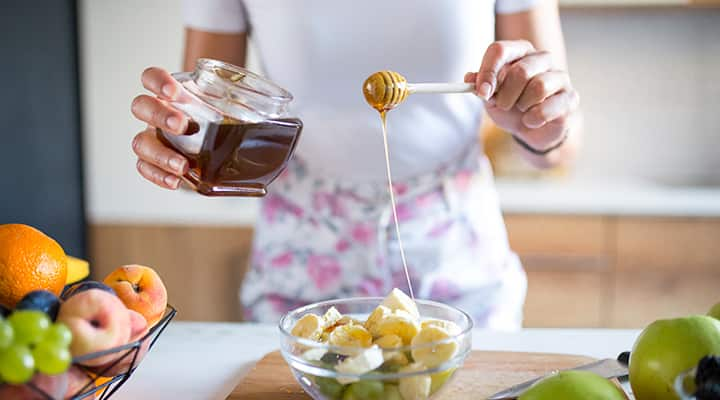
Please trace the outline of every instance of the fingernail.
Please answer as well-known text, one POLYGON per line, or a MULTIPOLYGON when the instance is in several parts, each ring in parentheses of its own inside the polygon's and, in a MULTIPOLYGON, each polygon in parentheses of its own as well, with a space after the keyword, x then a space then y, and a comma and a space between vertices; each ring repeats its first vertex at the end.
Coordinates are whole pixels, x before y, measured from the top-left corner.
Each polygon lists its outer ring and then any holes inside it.
POLYGON ((490 99, 490 93, 491 95, 492 88, 490 84, 486 82, 483 82, 480 86, 478 90, 478 93, 486 100, 490 99))
POLYGON ((166 124, 172 131, 176 132, 180 132, 181 128, 181 119, 175 116, 171 116, 166 119, 166 124))
POLYGON ((176 172, 181 174, 184 173, 184 166, 185 160, 178 157, 172 157, 169 162, 170 167, 176 172))
POLYGON ((162 86, 161 90, 164 96, 165 96, 171 100, 174 94, 174 89, 173 85, 169 84, 167 84, 162 86))
POLYGON ((531 116, 527 114, 523 116, 522 121, 528 128, 535 129, 540 127, 544 125, 544 121, 538 120, 531 116))
POLYGON ((169 187, 176 190, 180 182, 178 177, 171 175, 167 175, 163 180, 165 184, 169 187))

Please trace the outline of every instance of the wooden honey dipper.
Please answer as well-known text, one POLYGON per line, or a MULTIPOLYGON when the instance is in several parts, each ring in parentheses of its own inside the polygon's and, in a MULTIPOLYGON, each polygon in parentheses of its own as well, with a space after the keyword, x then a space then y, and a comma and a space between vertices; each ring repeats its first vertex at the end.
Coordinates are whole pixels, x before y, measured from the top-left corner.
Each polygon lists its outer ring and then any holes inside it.
POLYGON ((373 73, 365 81, 363 85, 363 93, 367 102, 374 108, 381 113, 392 109, 401 103, 412 93, 466 93, 475 91, 475 84, 469 83, 408 83, 405 77, 398 73, 393 71, 386 70, 373 73))

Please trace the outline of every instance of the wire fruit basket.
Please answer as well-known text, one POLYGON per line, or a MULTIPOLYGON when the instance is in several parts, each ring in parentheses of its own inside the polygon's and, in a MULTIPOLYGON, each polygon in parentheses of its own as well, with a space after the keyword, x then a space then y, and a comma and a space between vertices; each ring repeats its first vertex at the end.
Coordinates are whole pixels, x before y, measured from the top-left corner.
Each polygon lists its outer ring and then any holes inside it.
MULTIPOLYGON (((22 399, 57 400, 58 396, 48 393, 48 388, 59 388, 58 393, 62 392, 59 398, 68 400, 93 399, 107 400, 119 390, 129 379, 141 362, 144 355, 149 352, 177 312, 174 307, 168 305, 163 318, 148 331, 142 338, 124 345, 74 358, 70 370, 64 374, 53 376, 44 376, 39 380, 34 379, 18 388, 20 395, 22 399), (112 361, 99 367, 89 367, 87 363, 103 357, 112 358, 112 361), (117 355, 117 357, 107 357, 112 355, 117 355)), ((0 382, 0 389, 4 386, 0 382)))

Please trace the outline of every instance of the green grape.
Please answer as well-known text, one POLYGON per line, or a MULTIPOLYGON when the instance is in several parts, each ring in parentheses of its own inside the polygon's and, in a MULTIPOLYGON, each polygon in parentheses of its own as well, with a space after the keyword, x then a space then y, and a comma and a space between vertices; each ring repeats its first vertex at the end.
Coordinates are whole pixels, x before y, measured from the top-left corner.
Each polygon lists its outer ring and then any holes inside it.
POLYGON ((384 388, 384 400, 403 400, 402 396, 399 390, 398 385, 385 383, 384 388))
POLYGON ((38 343, 50 326, 50 321, 47 315, 41 311, 27 310, 14 311, 8 319, 14 329, 15 334, 14 341, 18 344, 30 345, 38 343))
POLYGON ((65 372, 69 367, 72 361, 72 357, 66 345, 51 341, 44 341, 35 346, 32 352, 37 370, 48 375, 53 375, 65 372))
POLYGON ((13 343, 14 337, 14 331, 12 326, 9 322, 4 320, 0 320, 0 350, 4 349, 8 347, 13 343))
POLYGON ((344 386, 337 381, 336 379, 323 377, 316 377, 315 382, 318 386, 320 392, 327 396, 331 399, 338 399, 343 392, 344 386))
POLYGON ((368 400, 379 400, 383 399, 384 386, 381 381, 359 381, 351 384, 345 394, 349 395, 352 400, 354 398, 368 400))
POLYGON ((26 382, 32 378, 34 371, 35 363, 31 352, 28 346, 13 344, 0 354, 0 378, 7 383, 16 384, 21 384, 26 382))
POLYGON ((72 332, 64 324, 60 323, 56 323, 51 325, 49 329, 46 332, 42 340, 44 342, 54 342, 63 347, 67 347, 71 344, 72 338, 72 332))

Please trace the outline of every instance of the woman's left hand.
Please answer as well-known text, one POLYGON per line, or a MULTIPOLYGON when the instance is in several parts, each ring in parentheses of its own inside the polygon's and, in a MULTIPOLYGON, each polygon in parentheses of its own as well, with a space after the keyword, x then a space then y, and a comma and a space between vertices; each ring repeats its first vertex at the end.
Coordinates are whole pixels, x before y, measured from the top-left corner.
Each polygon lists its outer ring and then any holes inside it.
POLYGON ((550 53, 536 50, 530 42, 521 40, 495 41, 487 48, 479 72, 470 72, 465 75, 465 82, 476 84, 476 94, 485 100, 487 113, 499 127, 511 133, 537 151, 553 148, 565 139, 571 122, 569 117, 579 108, 579 95, 572 86, 567 71, 557 68, 550 53))

